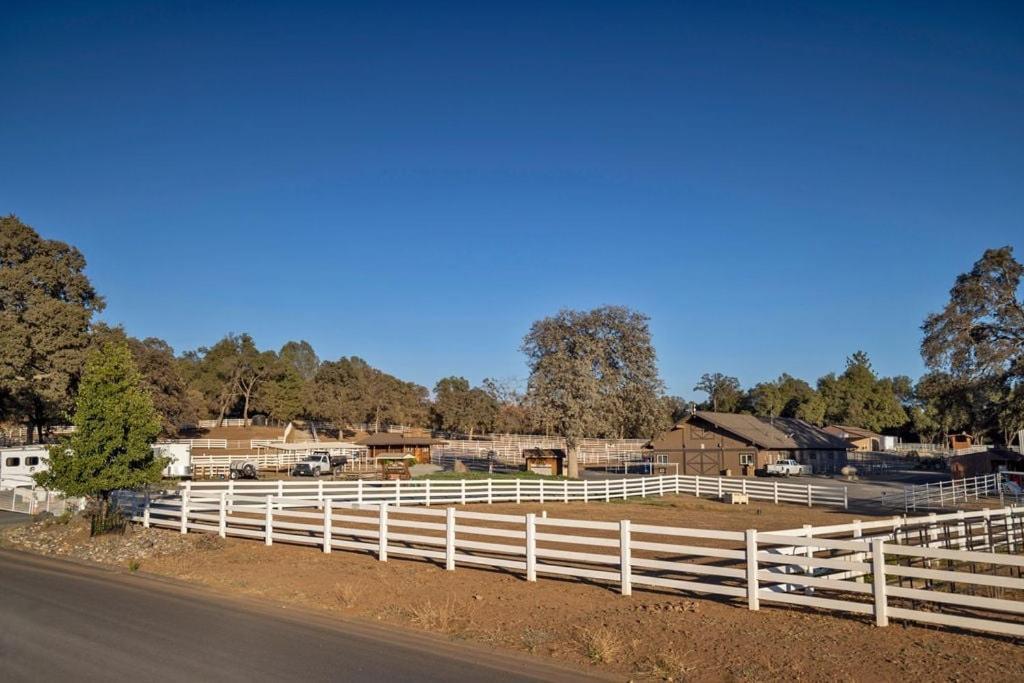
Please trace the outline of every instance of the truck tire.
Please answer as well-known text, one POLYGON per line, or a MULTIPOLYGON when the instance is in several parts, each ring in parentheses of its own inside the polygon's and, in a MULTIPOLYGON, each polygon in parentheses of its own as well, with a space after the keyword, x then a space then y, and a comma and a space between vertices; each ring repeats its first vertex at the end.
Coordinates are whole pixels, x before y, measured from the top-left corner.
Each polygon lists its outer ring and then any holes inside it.
POLYGON ((237 480, 239 476, 238 471, 233 469, 229 471, 229 479, 233 480, 237 480))
POLYGON ((321 469, 318 467, 314 467, 313 472, 313 477, 315 478, 319 478, 321 474, 321 469))

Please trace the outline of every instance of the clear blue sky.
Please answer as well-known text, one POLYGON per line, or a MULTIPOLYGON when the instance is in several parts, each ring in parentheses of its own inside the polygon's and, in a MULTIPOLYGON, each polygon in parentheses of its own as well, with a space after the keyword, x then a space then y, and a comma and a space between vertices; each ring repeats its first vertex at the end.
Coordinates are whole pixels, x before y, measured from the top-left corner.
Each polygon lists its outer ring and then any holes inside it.
POLYGON ((87 254, 90 277, 109 302, 103 318, 138 336, 163 336, 179 351, 213 342, 228 331, 249 331, 264 348, 307 338, 325 359, 356 354, 385 370, 429 386, 444 375, 526 377, 519 344, 532 321, 566 307, 624 304, 649 314, 663 376, 672 392, 687 396, 702 371, 726 371, 748 385, 784 371, 813 380, 863 348, 881 373, 919 375, 920 321, 943 304, 953 280, 989 247, 1013 244, 1024 258, 1024 11, 1020 3, 507 3, 96 3, 6 3, 0 28, 0 213, 14 212, 46 236, 70 241, 87 254))

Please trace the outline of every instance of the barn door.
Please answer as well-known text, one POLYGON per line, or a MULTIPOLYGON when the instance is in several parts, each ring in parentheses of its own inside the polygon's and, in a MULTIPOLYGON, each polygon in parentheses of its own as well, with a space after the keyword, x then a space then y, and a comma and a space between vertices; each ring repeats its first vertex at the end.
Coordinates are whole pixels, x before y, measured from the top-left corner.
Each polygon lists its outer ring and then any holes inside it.
POLYGON ((718 476, 721 470, 721 464, 719 458, 719 452, 710 450, 686 451, 684 458, 685 466, 684 471, 689 475, 712 476, 718 476))

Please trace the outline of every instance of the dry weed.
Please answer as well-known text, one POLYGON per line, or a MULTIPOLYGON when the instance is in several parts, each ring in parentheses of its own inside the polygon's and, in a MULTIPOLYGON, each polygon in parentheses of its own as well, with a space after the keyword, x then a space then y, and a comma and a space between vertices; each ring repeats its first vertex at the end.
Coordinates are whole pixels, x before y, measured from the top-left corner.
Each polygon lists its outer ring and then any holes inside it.
POLYGON ((411 623, 426 630, 444 633, 450 633, 455 630, 457 619, 457 610, 453 598, 448 598, 444 603, 435 603, 429 600, 413 606, 408 609, 408 618, 411 623))
POLYGON ((594 663, 613 663, 624 648, 623 639, 615 632, 605 627, 587 627, 578 629, 579 642, 584 655, 594 663))
POLYGON ((357 602, 358 594, 356 590, 350 585, 346 584, 336 584, 334 588, 334 596, 338 605, 345 608, 351 608, 355 606, 357 602))
POLYGON ((681 655, 671 651, 664 651, 654 656, 646 658, 643 663, 638 669, 637 673, 642 676, 673 682, 684 681, 686 674, 694 669, 692 665, 688 666, 681 655))
POLYGON ((522 643, 532 654, 541 646, 549 642, 553 639, 553 635, 548 631, 531 626, 527 626, 523 631, 520 637, 522 643))

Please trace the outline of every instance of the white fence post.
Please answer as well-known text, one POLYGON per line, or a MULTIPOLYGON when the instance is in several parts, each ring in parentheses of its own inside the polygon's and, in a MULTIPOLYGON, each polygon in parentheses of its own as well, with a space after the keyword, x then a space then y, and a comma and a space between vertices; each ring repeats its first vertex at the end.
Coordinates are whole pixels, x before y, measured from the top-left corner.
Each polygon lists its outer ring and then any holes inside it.
POLYGON ((318 479, 317 483, 318 485, 318 490, 317 497, 318 503, 322 510, 323 505, 324 493, 323 480, 318 479))
POLYGON ((323 511, 323 553, 331 553, 332 549, 333 513, 333 501, 329 498, 322 501, 323 511))
POLYGON ((812 506, 812 485, 808 484, 806 487, 807 501, 807 506, 810 507, 812 506))
POLYGON ((536 517, 534 513, 529 513, 525 516, 526 556, 527 581, 536 582, 536 517))
POLYGON ((755 611, 759 609, 759 588, 757 551, 758 553, 757 534, 757 529, 749 529, 745 531, 746 553, 746 576, 747 588, 748 608, 755 611))
POLYGON ((446 570, 453 571, 455 567, 456 533, 456 526, 455 509, 449 506, 446 510, 446 539, 445 554, 446 570))
POLYGON ((265 545, 269 546, 272 545, 273 527, 273 499, 272 495, 266 495, 265 518, 265 545))
POLYGON ((741 493, 744 495, 748 494, 747 493, 747 480, 745 477, 741 479, 741 493))
POLYGON ((589 501, 588 480, 584 479, 583 482, 583 502, 588 503, 589 501))
POLYGON ((620 520, 620 577, 621 581, 620 586, 621 594, 625 596, 631 595, 631 533, 629 520, 620 520))
POLYGON ((843 489, 843 505, 844 509, 848 509, 848 487, 844 486, 843 489))
POLYGON ((486 493, 487 497, 487 504, 492 504, 493 500, 493 479, 489 478, 485 481, 487 481, 486 493))
POLYGON ((425 482, 425 506, 430 508, 431 502, 431 479, 426 479, 425 482))
POLYGON ((517 477, 515 480, 515 500, 518 505, 521 501, 521 479, 517 477))
POLYGON ((610 503, 611 497, 611 480, 606 478, 605 483, 605 501, 610 503))
POLYGON ((877 626, 888 626, 885 567, 884 546, 882 539, 873 539, 872 544, 872 566, 873 582, 874 612, 877 626))
POLYGON ((219 531, 219 535, 222 539, 226 537, 227 518, 227 499, 226 492, 221 491, 219 498, 219 522, 218 527, 219 531))
MULTIPOLYGON (((277 483, 278 493, 278 498, 284 498, 284 481, 279 479, 277 483)), ((280 500, 279 503, 280 506, 280 500)))
POLYGON ((460 480, 460 484, 461 504, 464 505, 466 504, 466 481, 464 478, 460 480))
POLYGON ((363 481, 360 477, 356 482, 356 495, 358 504, 363 504, 363 481))
MULTIPOLYGON (((804 553, 806 558, 813 558, 814 552, 811 542, 813 535, 813 526, 809 524, 805 524, 803 527, 804 535, 807 539, 804 553)), ((813 576, 816 573, 814 567, 809 564, 805 566, 805 574, 813 576)), ((807 584, 804 588, 804 593, 807 595, 812 595, 814 591, 813 587, 807 584)))
POLYGON ((567 504, 569 501, 569 480, 564 478, 563 483, 563 502, 567 504))
POLYGON ((387 506, 384 501, 380 501, 379 510, 379 525, 378 532, 379 536, 378 551, 378 559, 382 562, 386 562, 388 558, 387 545, 387 539, 388 517, 387 506))
POLYGON ((545 503, 544 479, 539 479, 539 503, 545 503))
POLYGON ((640 479, 641 485, 641 497, 645 499, 647 495, 646 486, 646 478, 642 474, 640 479))
POLYGON ((234 480, 229 479, 228 484, 229 511, 230 513, 234 513, 234 490, 235 484, 234 480))
POLYGON ((395 506, 401 506, 401 494, 400 479, 394 479, 395 506))
POLYGON ((180 534, 187 534, 187 523, 189 508, 189 491, 187 489, 182 495, 181 502, 180 534))
POLYGON ((779 484, 776 480, 773 484, 773 500, 774 504, 779 504, 779 484))
MULTIPOLYGON (((857 519, 852 522, 853 526, 852 535, 853 540, 858 540, 863 537, 862 524, 862 520, 857 519)), ((855 553, 853 556, 853 562, 863 562, 865 558, 864 553, 855 553)), ((863 583, 864 579, 862 575, 857 575, 854 580, 856 583, 863 583)))

